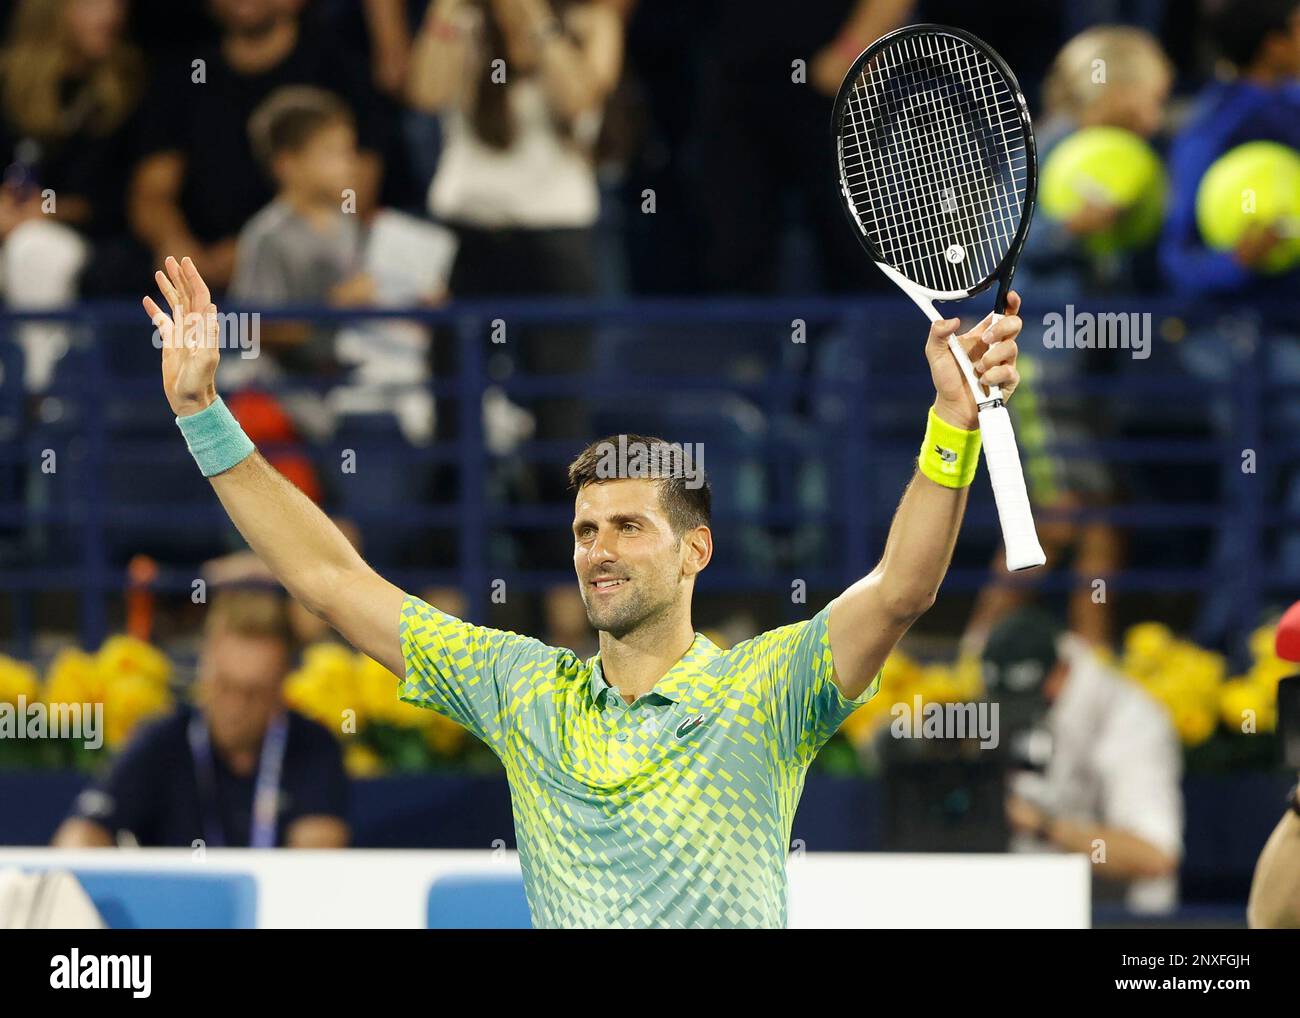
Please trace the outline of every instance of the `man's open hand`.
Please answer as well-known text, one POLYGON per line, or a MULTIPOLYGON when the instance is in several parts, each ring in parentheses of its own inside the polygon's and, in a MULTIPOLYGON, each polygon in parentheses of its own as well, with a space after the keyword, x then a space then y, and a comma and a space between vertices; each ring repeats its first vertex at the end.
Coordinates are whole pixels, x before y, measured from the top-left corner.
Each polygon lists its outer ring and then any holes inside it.
POLYGON ((150 296, 143 297, 143 305, 157 331, 161 345, 164 390, 173 412, 179 417, 197 413, 216 400, 215 375, 219 360, 220 329, 216 306, 212 303, 209 290, 191 259, 187 256, 180 262, 169 256, 165 261, 165 271, 156 271, 155 279, 170 308, 170 317, 150 296))

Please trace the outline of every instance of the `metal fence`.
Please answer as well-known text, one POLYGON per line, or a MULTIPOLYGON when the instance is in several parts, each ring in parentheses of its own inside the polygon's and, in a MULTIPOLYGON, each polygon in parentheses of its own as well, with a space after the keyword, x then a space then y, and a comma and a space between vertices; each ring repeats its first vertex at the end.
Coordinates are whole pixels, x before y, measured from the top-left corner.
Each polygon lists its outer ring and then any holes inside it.
MULTIPOLYGON (((308 321, 321 328, 388 320, 418 321, 436 335, 437 369, 425 386, 439 407, 436 438, 424 446, 358 430, 317 441, 311 451, 324 464, 351 448, 361 463, 343 510, 399 550, 383 569, 404 586, 454 582, 467 594, 471 618, 484 616, 491 579, 505 569, 520 590, 571 580, 572 573, 501 555, 502 536, 568 530, 572 503, 530 500, 503 489, 502 474, 562 472, 581 438, 542 435, 493 451, 484 428, 483 399, 492 392, 528 409, 547 399, 578 407, 586 433, 654 427, 673 441, 702 441, 715 490, 717 544, 730 547, 700 580, 703 591, 771 590, 798 577, 811 590, 839 590, 872 567, 912 461, 932 392, 920 346, 926 324, 906 302, 891 296, 857 300, 466 301, 438 309, 353 313, 307 306, 261 309, 261 322, 308 321), (432 529, 450 534, 450 559, 410 565, 399 548, 432 529), (454 480, 426 497, 397 497, 393 482, 425 472, 454 480), (529 346, 550 349, 547 371, 527 371, 529 346)), ((1119 498, 1068 510, 1038 509, 1040 519, 1106 520, 1129 535, 1129 564, 1106 579, 1114 590, 1226 597, 1236 627, 1250 626, 1273 595, 1294 595, 1298 577, 1282 548, 1300 520, 1300 504, 1286 499, 1300 456, 1292 418, 1300 416, 1300 341, 1294 336, 1295 301, 1248 308, 1112 298, 1105 307, 1078 305, 1070 315, 1133 313, 1152 340, 1146 358, 1124 349, 1047 349, 1060 307, 1027 317, 1021 347, 1042 366, 1032 386, 1037 401, 1093 423, 1080 437, 1048 440, 1041 452, 1056 458, 1101 461, 1121 479, 1119 498)), ((149 327, 137 304, 101 303, 61 311, 0 315, 0 597, 11 600, 9 650, 25 656, 43 622, 36 604, 44 591, 73 592, 79 603, 79 639, 93 647, 109 630, 111 601, 127 587, 126 562, 135 543, 160 546, 157 590, 189 591, 201 557, 228 539, 224 513, 189 461, 163 396, 149 327), (60 324, 70 345, 45 393, 26 392, 18 329, 60 324)), ((991 493, 982 477, 976 482, 960 553, 944 589, 973 591, 986 581, 998 537, 991 493)), ((275 386, 326 393, 346 380, 312 378, 275 386)), ((1060 569, 1040 580, 1044 590, 1063 590, 1079 581, 1060 569)))

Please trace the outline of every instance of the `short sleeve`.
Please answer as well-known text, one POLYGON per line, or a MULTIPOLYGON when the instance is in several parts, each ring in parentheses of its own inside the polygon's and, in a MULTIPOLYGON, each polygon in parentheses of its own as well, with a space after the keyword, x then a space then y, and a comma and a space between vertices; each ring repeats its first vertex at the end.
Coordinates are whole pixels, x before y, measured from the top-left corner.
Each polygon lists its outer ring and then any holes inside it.
POLYGON ((855 709, 868 701, 878 692, 881 680, 880 674, 855 700, 845 697, 835 682, 828 627, 831 605, 827 605, 810 620, 775 629, 756 637, 752 649, 770 708, 779 746, 783 755, 807 764, 855 709))
POLYGON ((433 710, 457 722, 496 749, 505 735, 510 691, 525 680, 525 665, 556 653, 538 640, 513 633, 468 623, 442 612, 417 597, 408 596, 403 603, 399 628, 406 675, 399 683, 398 697, 406 702, 433 710))

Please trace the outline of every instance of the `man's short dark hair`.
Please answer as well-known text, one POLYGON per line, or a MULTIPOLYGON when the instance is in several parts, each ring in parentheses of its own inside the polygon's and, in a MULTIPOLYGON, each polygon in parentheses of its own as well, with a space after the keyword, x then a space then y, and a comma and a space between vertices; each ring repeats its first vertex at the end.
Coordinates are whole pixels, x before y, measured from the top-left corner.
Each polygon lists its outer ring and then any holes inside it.
POLYGON ((588 484, 617 479, 645 478, 658 481, 660 502, 678 539, 689 529, 709 525, 711 517, 711 490, 700 458, 676 443, 632 433, 607 436, 588 445, 568 467, 569 488, 576 493, 588 484))
POLYGON ((354 124, 354 118, 349 107, 341 98, 326 90, 310 86, 293 85, 278 88, 258 106, 249 119, 248 130, 253 153, 269 172, 275 158, 283 153, 299 151, 323 128, 339 123, 354 124))
POLYGON ((1300 0, 1210 0, 1207 6, 1207 27, 1216 47, 1223 57, 1239 69, 1250 66, 1258 57, 1265 41, 1271 33, 1288 31, 1291 19, 1300 8, 1300 0))

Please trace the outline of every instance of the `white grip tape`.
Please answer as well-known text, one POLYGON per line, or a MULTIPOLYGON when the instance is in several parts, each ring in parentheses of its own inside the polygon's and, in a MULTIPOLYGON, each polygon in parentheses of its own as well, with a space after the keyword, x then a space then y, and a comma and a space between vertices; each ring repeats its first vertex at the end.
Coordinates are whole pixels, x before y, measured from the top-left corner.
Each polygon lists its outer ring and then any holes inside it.
POLYGON ((1037 536, 1015 438, 1006 406, 998 405, 979 409, 979 416, 983 449, 1002 529, 1008 570, 1015 571, 1043 565, 1046 559, 1037 536))

